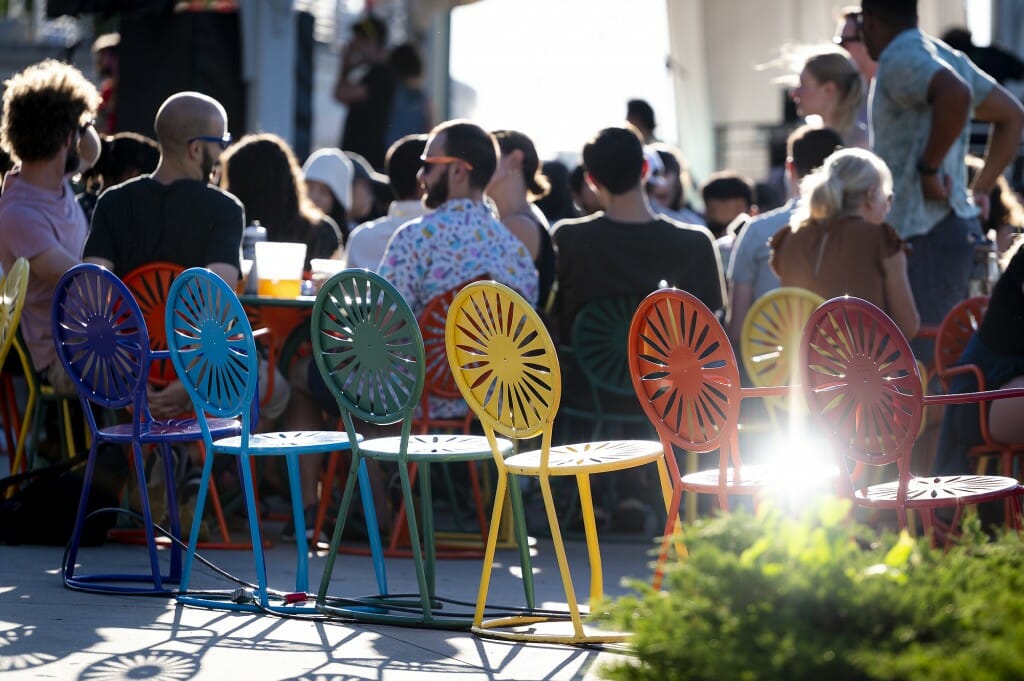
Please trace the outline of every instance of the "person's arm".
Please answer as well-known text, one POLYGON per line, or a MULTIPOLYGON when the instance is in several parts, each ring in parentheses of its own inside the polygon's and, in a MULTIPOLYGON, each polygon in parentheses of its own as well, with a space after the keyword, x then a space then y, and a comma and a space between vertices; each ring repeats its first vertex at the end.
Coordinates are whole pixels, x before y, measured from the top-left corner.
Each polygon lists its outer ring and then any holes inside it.
POLYGON ((917 335, 920 327, 920 317, 911 290, 907 270, 907 260, 904 252, 900 250, 895 253, 883 259, 882 263, 885 280, 885 291, 889 314, 906 337, 910 339, 917 335))
POLYGON ((995 85, 974 112, 974 118, 991 124, 988 140, 984 154, 984 165, 977 173, 971 187, 974 194, 975 201, 982 208, 983 219, 987 219, 990 193, 999 177, 1015 156, 1024 130, 1024 108, 1019 101, 1000 85, 995 85))
POLYGON ((351 82, 351 73, 358 63, 353 51, 353 42, 348 42, 343 49, 338 74, 334 90, 334 98, 340 103, 346 105, 366 100, 369 95, 368 88, 360 82, 351 82))
MULTIPOLYGON (((917 163, 930 168, 940 170, 945 157, 962 132, 968 120, 971 102, 971 90, 961 77, 948 68, 942 68, 935 72, 929 82, 927 93, 927 101, 932 113, 931 125, 925 147, 917 163)), ((948 187, 940 172, 920 173, 921 190, 926 199, 944 201, 948 199, 948 187)))
POLYGON ((55 288, 61 277, 70 269, 81 261, 59 244, 53 244, 51 247, 29 260, 31 277, 40 281, 48 288, 55 288))

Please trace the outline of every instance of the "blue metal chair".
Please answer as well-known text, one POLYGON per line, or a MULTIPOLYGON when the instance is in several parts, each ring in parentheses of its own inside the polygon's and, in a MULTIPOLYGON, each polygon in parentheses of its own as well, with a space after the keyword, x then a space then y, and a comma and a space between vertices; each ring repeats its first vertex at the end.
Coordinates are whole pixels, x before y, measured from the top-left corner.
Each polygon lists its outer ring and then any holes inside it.
POLYGON ((207 453, 197 500, 195 519, 201 518, 210 482, 215 454, 238 456, 257 578, 257 592, 253 597, 231 598, 205 593, 201 596, 188 594, 200 524, 193 522, 180 583, 178 602, 212 608, 253 612, 316 613, 316 608, 297 605, 305 600, 308 586, 308 553, 297 456, 305 454, 324 453, 350 448, 349 435, 333 431, 251 433, 250 407, 257 392, 259 358, 249 321, 234 291, 220 278, 206 269, 192 268, 177 277, 170 288, 166 310, 166 325, 168 348, 176 373, 190 396, 202 430, 207 453), (255 502, 251 456, 285 455, 288 470, 297 548, 295 592, 272 592, 280 604, 271 605, 257 508, 255 502), (210 417, 240 417, 242 426, 240 435, 219 439, 208 425, 210 417))
MULTIPOLYGON (((97 265, 83 264, 70 269, 62 278, 55 289, 51 317, 53 336, 58 358, 74 382, 92 438, 76 520, 62 572, 65 585, 69 588, 118 593, 175 593, 165 585, 178 582, 181 575, 181 552, 177 544, 171 544, 169 573, 163 576, 159 563, 146 483, 142 452, 143 446, 156 445, 163 458, 171 533, 177 538, 180 532, 170 445, 175 442, 199 440, 201 434, 195 419, 154 420, 150 415, 146 401, 146 381, 151 362, 161 357, 150 350, 148 334, 140 309, 129 291, 114 274, 97 265), (141 502, 146 543, 149 552, 150 572, 143 574, 75 574, 76 563, 95 466, 98 448, 103 444, 130 445, 141 502), (92 408, 93 404, 109 409, 131 408, 131 422, 105 427, 98 427, 92 408), (128 586, 124 583, 146 583, 145 587, 128 586)), ((218 419, 202 425, 221 436, 239 433, 240 422, 227 419, 218 419)))
MULTIPOLYGON (((470 628, 473 613, 444 610, 445 600, 435 594, 436 556, 431 488, 431 463, 476 461, 494 458, 488 437, 459 434, 412 435, 413 413, 424 388, 426 362, 422 333, 411 309, 392 285, 372 272, 351 269, 336 274, 320 289, 311 320, 311 338, 316 364, 338 404, 349 436, 355 438, 354 417, 377 426, 401 423, 401 436, 376 438, 352 445, 352 460, 317 599, 318 610, 330 616, 379 623, 453 629, 470 628), (383 586, 379 595, 358 597, 335 597, 327 593, 356 482, 365 467, 365 458, 397 463, 418 591, 412 594, 391 597, 383 586), (418 464, 420 512, 417 518, 409 464, 418 464)), ((526 547, 526 530, 518 487, 512 487, 513 513, 521 547, 526 547)), ((520 555, 526 599, 532 608, 534 597, 529 553, 524 548, 520 555)), ((493 446, 505 457, 512 452, 512 442, 497 438, 493 446)), ((367 481, 361 474, 358 480, 363 499, 372 497, 367 481)), ((383 571, 379 553, 373 553, 379 581, 383 571)), ((369 528, 372 541, 378 528, 369 528)))

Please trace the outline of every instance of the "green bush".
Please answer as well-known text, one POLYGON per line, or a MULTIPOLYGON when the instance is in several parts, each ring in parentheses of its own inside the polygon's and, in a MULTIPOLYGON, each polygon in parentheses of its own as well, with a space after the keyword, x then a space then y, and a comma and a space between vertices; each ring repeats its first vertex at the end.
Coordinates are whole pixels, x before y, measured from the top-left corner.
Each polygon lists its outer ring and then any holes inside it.
POLYGON ((1024 679, 1024 551, 1016 534, 990 543, 974 520, 967 523, 964 539, 948 552, 937 551, 906 535, 881 537, 849 521, 845 502, 832 502, 803 517, 792 517, 767 508, 755 517, 741 512, 700 522, 686 529, 687 560, 669 564, 663 591, 657 592, 638 580, 630 584, 638 593, 596 608, 597 619, 634 633, 635 658, 625 657, 601 670, 606 678, 621 681, 713 680, 762 681, 846 680, 973 681, 1024 679))

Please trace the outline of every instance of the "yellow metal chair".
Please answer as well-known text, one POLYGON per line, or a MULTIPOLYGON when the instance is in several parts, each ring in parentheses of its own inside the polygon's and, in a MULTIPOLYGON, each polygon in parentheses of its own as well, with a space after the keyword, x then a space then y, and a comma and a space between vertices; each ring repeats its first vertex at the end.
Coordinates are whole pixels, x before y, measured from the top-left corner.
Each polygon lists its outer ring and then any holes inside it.
MULTIPOLYGON (((4 365, 14 342, 26 293, 29 271, 29 262, 24 258, 18 258, 0 284, 0 368, 4 365)), ((10 460, 10 471, 12 475, 18 472, 23 454, 25 427, 20 427, 14 450, 8 452, 10 460)), ((16 419, 16 405, 6 405, 5 416, 9 419, 16 419)), ((14 423, 5 422, 4 426, 10 434, 15 432, 14 423)), ((12 398, 14 391, 8 391, 12 398)))
POLYGON ((661 443, 654 441, 615 441, 552 447, 552 427, 561 396, 561 377, 556 351, 548 332, 530 304, 512 289, 494 282, 476 282, 459 291, 452 303, 446 323, 446 343, 449 362, 461 393, 478 418, 491 445, 498 474, 495 498, 472 630, 480 635, 510 640, 580 644, 624 641, 628 635, 617 632, 585 632, 571 576, 551 488, 551 476, 575 476, 578 485, 590 566, 590 600, 603 596, 601 560, 589 478, 591 474, 622 470, 650 463, 657 464, 666 509, 671 495, 671 485, 661 443), (569 612, 557 613, 525 610, 522 614, 483 621, 504 499, 511 475, 538 478, 569 612), (504 458, 498 443, 498 435, 518 441, 541 437, 541 449, 504 458), (562 633, 565 627, 556 625, 557 631, 551 631, 542 623, 571 621, 572 633, 562 633))
MULTIPOLYGON (((744 367, 751 383, 756 387, 768 387, 798 383, 796 357, 804 327, 812 312, 824 301, 822 297, 808 290, 796 287, 783 287, 769 292, 755 301, 744 320, 740 338, 740 352, 744 367)), ((792 397, 765 398, 765 405, 772 423, 778 425, 782 414, 788 413, 792 397)))

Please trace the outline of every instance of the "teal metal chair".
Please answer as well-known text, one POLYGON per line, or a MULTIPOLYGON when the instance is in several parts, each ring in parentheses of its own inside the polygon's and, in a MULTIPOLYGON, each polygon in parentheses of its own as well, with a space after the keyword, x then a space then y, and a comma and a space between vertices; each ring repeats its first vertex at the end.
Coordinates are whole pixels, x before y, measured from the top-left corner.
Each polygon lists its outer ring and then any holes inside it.
MULTIPOLYGON (((422 335, 413 312, 394 287, 379 276, 364 270, 347 270, 334 275, 319 291, 311 321, 313 356, 322 377, 338 403, 345 428, 353 442, 352 459, 317 599, 317 610, 329 616, 378 623, 453 629, 470 628, 473 613, 444 609, 451 601, 435 595, 436 560, 430 464, 492 459, 492 448, 485 437, 461 435, 412 435, 413 413, 424 387, 426 362, 422 335), (349 597, 328 595, 339 546, 358 479, 362 499, 372 496, 366 480, 355 473, 363 468, 365 458, 397 463, 418 589, 414 596, 390 596, 384 587, 378 595, 349 597), (354 418, 379 426, 401 424, 401 435, 356 442, 354 418), (408 464, 418 465, 420 512, 417 518, 408 464)), ((520 551, 526 597, 532 608, 534 598, 529 550, 520 551)), ((526 533, 521 499, 515 486, 512 497, 516 529, 525 548, 526 533)), ((510 441, 501 439, 498 446, 505 456, 514 449, 510 441)))
POLYGON ((626 352, 629 327, 633 314, 640 300, 629 295, 591 300, 582 307, 572 322, 572 346, 559 349, 562 356, 570 356, 586 381, 591 407, 583 407, 568 403, 560 408, 559 416, 582 420, 592 424, 588 438, 594 442, 608 435, 609 426, 616 423, 635 424, 649 428, 649 423, 636 399, 630 377, 626 352), (624 400, 634 401, 636 408, 632 411, 617 410, 612 403, 624 400))
POLYGON ((168 350, 177 375, 188 392, 201 427, 207 452, 180 583, 179 602, 203 607, 254 612, 299 613, 314 614, 316 608, 300 605, 308 600, 308 553, 297 456, 346 449, 359 436, 330 431, 252 433, 255 418, 252 414, 257 388, 259 359, 250 324, 235 293, 220 277, 203 268, 192 268, 179 275, 171 286, 166 307, 166 327, 168 350), (238 457, 257 578, 256 593, 192 595, 188 593, 202 516, 215 458, 219 453, 238 457), (296 578, 294 592, 269 591, 251 465, 252 456, 282 455, 286 458, 297 544, 296 578), (213 440, 207 423, 210 416, 241 419, 242 427, 240 436, 213 440), (281 603, 271 604, 271 595, 281 603))

